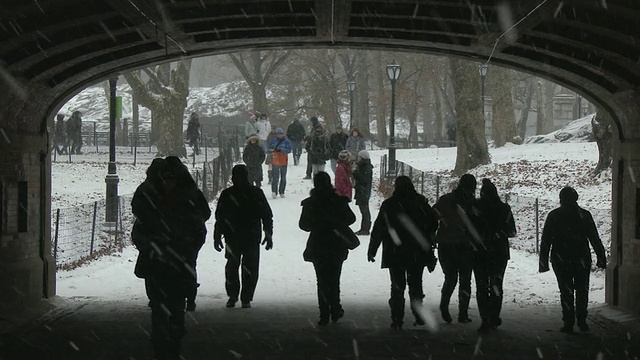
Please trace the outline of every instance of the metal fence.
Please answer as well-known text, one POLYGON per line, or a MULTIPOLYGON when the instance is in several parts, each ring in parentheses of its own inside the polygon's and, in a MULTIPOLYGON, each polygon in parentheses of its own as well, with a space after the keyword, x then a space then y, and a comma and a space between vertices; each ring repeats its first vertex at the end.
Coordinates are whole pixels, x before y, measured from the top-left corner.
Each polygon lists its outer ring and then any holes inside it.
MULTIPOLYGON (((548 213, 559 206, 558 201, 523 196, 506 192, 503 196, 503 200, 511 206, 518 231, 518 236, 510 241, 512 248, 538 253, 542 229, 548 213)), ((435 204, 441 195, 451 192, 457 185, 459 178, 434 174, 417 169, 401 161, 396 161, 395 174, 388 174, 388 162, 387 155, 383 155, 381 159, 381 180, 391 177, 404 176, 411 178, 416 190, 427 198, 430 204, 435 204)), ((611 209, 588 209, 591 213, 606 250, 610 249, 611 228, 612 224, 611 209)))

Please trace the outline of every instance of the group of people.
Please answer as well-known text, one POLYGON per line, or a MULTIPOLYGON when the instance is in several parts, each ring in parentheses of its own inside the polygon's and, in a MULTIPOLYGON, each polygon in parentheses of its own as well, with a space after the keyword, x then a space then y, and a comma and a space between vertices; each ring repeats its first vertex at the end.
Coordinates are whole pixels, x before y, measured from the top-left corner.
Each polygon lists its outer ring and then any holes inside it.
POLYGON ((82 120, 80 111, 74 111, 69 119, 65 121, 65 114, 57 114, 54 126, 53 147, 57 154, 82 154, 81 150, 82 146, 82 138, 81 134, 82 128, 82 120))

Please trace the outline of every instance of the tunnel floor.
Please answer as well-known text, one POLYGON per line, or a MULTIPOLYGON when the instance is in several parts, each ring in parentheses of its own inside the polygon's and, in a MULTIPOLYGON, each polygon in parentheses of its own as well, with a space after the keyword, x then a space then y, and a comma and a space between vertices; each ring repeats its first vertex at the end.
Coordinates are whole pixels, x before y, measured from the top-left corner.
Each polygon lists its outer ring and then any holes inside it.
MULTIPOLYGON (((524 306, 506 303, 502 317, 504 322, 499 329, 488 334, 478 335, 479 318, 474 306, 471 310, 472 324, 445 324, 436 313, 437 330, 412 326, 413 318, 408 308, 403 331, 389 329, 389 310, 384 302, 378 306, 345 301, 345 317, 337 323, 321 328, 316 325, 318 310, 313 302, 261 301, 257 298, 252 309, 224 309, 225 298, 205 296, 199 298, 197 311, 186 315, 187 333, 183 340, 183 359, 482 359, 637 359, 640 355, 640 322, 635 318, 603 305, 591 307, 589 316, 590 332, 569 335, 560 332, 561 318, 559 306, 524 306)), ((149 338, 150 326, 150 310, 142 297, 127 301, 110 301, 87 297, 53 299, 54 308, 30 323, 0 337, 0 359, 153 359, 149 338)), ((431 309, 437 304, 425 304, 431 309)))

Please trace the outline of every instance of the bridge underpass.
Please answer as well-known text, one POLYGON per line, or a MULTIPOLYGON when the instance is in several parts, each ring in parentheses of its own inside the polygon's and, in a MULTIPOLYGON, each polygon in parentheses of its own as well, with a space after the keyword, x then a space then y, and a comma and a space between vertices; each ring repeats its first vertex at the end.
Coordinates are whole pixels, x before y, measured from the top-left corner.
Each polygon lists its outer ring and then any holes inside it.
POLYGON ((612 260, 608 267, 606 299, 608 305, 639 314, 640 236, 637 232, 640 197, 636 180, 640 177, 640 120, 639 116, 640 50, 638 17, 640 5, 624 0, 600 2, 568 1, 511 1, 506 10, 512 15, 514 26, 505 37, 505 26, 500 25, 501 8, 498 1, 476 0, 462 3, 454 0, 433 2, 356 0, 337 2, 316 0, 262 1, 234 1, 198 0, 177 2, 144 0, 68 1, 40 0, 36 2, 8 1, 0 6, 0 71, 4 90, 0 97, 0 127, 2 131, 0 166, 1 217, 0 224, 0 313, 24 312, 41 300, 55 296, 55 266, 50 255, 50 162, 46 125, 65 101, 82 88, 127 70, 177 59, 250 49, 321 47, 402 50, 457 56, 509 67, 544 77, 576 91, 609 113, 615 124, 612 249, 612 260))

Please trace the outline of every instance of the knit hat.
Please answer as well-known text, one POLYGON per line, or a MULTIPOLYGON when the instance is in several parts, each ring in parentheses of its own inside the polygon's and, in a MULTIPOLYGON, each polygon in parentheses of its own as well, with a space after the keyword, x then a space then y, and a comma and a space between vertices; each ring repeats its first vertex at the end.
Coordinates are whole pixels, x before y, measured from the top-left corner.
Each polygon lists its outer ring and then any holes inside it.
POLYGON ((281 128, 276 128, 275 133, 278 134, 285 134, 284 130, 281 128))
POLYGON ((339 154, 338 153, 338 158, 339 160, 343 160, 345 161, 349 160, 350 156, 350 152, 347 150, 341 150, 339 154))
POLYGON ((368 151, 366 150, 361 150, 358 154, 358 155, 361 159, 365 159, 370 160, 370 155, 368 151))
POLYGON ((567 205, 576 204, 578 199, 578 194, 577 192, 574 188, 567 186, 560 191, 559 196, 561 205, 567 205))

